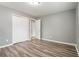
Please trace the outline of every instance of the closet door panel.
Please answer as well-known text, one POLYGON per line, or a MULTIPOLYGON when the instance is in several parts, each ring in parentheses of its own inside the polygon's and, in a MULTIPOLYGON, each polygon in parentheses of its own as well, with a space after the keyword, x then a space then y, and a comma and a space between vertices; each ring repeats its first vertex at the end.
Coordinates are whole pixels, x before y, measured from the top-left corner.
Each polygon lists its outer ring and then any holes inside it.
POLYGON ((27 40, 29 40, 29 19, 27 17, 21 16, 15 16, 14 14, 13 19, 13 41, 14 43, 21 42, 27 40))

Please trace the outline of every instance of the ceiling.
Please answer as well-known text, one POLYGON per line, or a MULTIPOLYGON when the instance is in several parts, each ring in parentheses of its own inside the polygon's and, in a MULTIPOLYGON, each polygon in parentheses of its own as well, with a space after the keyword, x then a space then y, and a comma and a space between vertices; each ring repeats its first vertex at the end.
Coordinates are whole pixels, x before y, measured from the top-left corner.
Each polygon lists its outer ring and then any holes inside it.
POLYGON ((56 13, 68 10, 73 9, 75 9, 77 4, 76 2, 41 2, 40 5, 37 6, 31 5, 27 2, 0 2, 1 5, 14 9, 25 13, 33 17, 38 17, 48 15, 55 13, 56 13))

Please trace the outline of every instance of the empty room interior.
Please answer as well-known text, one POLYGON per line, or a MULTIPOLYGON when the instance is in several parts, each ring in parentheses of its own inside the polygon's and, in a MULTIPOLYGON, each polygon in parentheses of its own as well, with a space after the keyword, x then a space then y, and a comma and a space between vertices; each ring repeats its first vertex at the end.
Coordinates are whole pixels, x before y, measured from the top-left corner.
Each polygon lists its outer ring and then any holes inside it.
POLYGON ((77 2, 0 2, 0 57, 78 57, 79 55, 79 3, 77 2))

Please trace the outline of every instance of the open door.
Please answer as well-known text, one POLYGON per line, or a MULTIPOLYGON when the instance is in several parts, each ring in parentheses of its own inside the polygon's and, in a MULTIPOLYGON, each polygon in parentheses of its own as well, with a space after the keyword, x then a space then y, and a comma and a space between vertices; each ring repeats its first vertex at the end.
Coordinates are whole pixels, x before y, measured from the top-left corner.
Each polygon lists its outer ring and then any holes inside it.
POLYGON ((35 22, 35 26, 36 38, 41 39, 40 35, 41 31, 41 26, 40 28, 41 23, 40 25, 40 20, 36 20, 35 22))
POLYGON ((41 39, 40 35, 41 31, 41 21, 39 20, 32 19, 31 22, 31 38, 32 40, 35 39, 33 40, 37 39, 40 40, 41 39))

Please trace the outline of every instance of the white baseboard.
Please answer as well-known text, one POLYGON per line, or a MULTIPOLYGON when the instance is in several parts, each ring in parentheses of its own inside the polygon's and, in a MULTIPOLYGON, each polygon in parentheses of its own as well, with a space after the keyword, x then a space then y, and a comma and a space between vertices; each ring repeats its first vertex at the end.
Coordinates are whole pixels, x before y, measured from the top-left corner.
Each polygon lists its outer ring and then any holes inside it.
POLYGON ((77 45, 73 43, 62 42, 60 41, 53 40, 42 38, 42 39, 47 41, 59 43, 64 44, 75 46, 77 45))
POLYGON ((12 45, 18 43, 25 41, 28 41, 26 40, 22 40, 24 41, 14 42, 13 43, 2 46, 0 46, 0 48, 4 48, 12 45))
POLYGON ((26 39, 21 41, 15 42, 13 40, 13 44, 20 43, 21 42, 28 41, 30 41, 26 39))
POLYGON ((3 48, 13 45, 13 43, 9 44, 3 46, 0 46, 0 48, 3 48))

